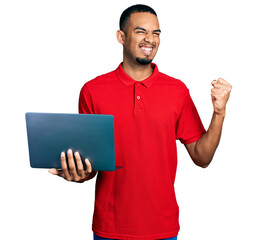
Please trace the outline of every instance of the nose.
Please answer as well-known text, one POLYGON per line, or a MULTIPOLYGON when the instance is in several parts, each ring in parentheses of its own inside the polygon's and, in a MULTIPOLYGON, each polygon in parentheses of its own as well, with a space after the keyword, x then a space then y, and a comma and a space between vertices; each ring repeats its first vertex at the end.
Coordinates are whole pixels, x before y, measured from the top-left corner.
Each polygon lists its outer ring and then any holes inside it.
POLYGON ((154 41, 154 37, 152 33, 150 32, 146 32, 145 37, 145 41, 149 42, 153 42, 154 41))

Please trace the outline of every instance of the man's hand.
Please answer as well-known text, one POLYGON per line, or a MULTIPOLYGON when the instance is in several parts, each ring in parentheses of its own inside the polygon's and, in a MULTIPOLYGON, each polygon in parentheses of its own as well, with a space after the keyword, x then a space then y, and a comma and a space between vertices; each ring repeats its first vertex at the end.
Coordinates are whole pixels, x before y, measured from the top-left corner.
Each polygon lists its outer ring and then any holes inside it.
POLYGON ((67 151, 68 161, 66 161, 66 157, 64 152, 61 153, 61 162, 62 170, 52 169, 48 169, 49 173, 62 177, 68 181, 80 182, 80 183, 88 180, 94 177, 97 173, 97 171, 92 171, 92 167, 90 161, 86 158, 85 161, 87 167, 86 172, 83 168, 83 166, 81 158, 79 153, 77 152, 74 153, 76 161, 76 165, 75 163, 72 150, 70 149, 67 151))
POLYGON ((196 142, 185 144, 186 148, 195 164, 202 167, 207 167, 210 163, 212 159, 220 140, 222 128, 226 110, 226 104, 229 98, 232 87, 228 82, 221 78, 217 79, 219 80, 215 80, 211 83, 213 87, 211 93, 214 111, 212 119, 209 127, 206 133, 202 135, 202 137, 196 142))
POLYGON ((225 81, 224 79, 220 78, 217 80, 215 80, 211 83, 213 87, 211 91, 212 100, 214 111, 216 114, 220 115, 225 116, 226 106, 226 104, 229 98, 231 90, 232 90, 232 85, 225 81))

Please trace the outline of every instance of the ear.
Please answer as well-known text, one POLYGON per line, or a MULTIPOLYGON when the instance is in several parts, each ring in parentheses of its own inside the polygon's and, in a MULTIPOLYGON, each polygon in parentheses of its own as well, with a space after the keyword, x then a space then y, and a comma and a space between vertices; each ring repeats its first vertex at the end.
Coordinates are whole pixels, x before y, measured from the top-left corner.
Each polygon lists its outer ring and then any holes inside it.
POLYGON ((119 30, 117 30, 116 35, 117 39, 120 44, 124 44, 125 42, 125 33, 123 31, 119 30))

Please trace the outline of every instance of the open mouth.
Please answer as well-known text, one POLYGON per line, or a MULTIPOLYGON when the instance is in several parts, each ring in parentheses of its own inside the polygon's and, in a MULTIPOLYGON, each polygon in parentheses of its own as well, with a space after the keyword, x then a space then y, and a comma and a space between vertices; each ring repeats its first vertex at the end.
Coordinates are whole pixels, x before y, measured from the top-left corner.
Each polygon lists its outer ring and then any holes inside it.
POLYGON ((143 46, 139 46, 141 51, 144 55, 151 55, 152 51, 153 51, 153 47, 143 46))

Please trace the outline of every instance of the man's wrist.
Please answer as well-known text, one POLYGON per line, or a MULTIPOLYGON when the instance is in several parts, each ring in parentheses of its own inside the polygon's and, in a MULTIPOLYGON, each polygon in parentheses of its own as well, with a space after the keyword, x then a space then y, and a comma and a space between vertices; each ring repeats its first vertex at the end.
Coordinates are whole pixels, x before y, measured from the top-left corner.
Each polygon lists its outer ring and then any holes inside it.
POLYGON ((226 113, 225 109, 224 111, 220 112, 215 112, 214 110, 214 115, 219 118, 223 118, 224 120, 226 113))

